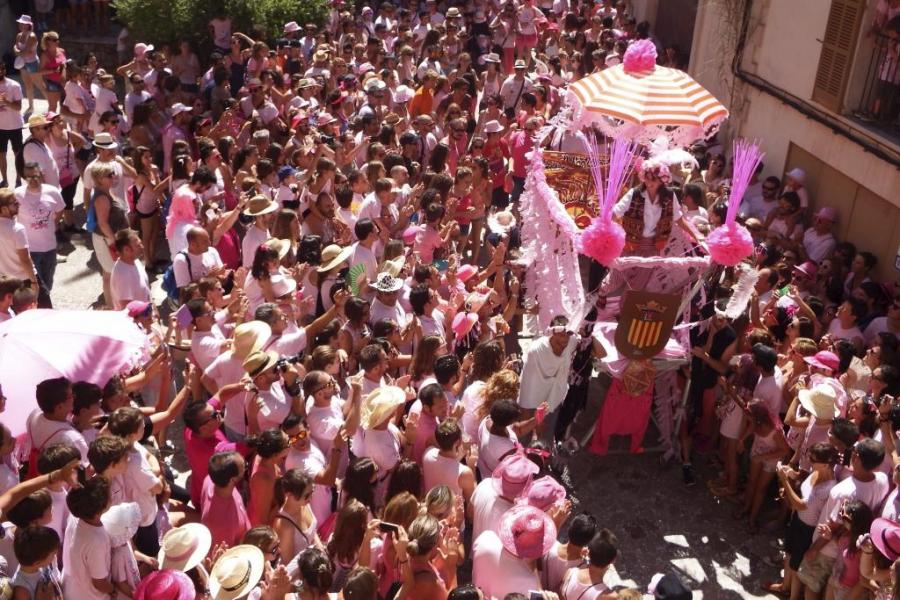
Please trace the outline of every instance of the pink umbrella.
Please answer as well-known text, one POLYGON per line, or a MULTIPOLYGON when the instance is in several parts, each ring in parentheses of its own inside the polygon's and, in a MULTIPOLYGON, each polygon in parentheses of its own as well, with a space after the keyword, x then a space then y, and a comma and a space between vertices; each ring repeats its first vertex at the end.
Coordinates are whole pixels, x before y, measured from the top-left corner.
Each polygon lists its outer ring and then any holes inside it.
POLYGON ((39 382, 49 378, 66 377, 72 381, 88 381, 102 386, 114 375, 144 363, 147 357, 148 343, 146 334, 123 312, 35 309, 0 324, 0 382, 4 395, 8 398, 6 412, 0 414, 0 420, 16 435, 24 432, 26 419, 36 406, 35 389, 39 382))

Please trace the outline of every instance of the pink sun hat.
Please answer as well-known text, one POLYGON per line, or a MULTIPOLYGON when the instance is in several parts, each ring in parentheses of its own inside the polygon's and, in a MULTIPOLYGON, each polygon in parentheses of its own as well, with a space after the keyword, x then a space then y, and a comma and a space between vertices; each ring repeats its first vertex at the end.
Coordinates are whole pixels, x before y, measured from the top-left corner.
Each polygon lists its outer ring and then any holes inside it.
POLYGON ((880 553, 893 562, 900 558, 900 525, 888 519, 878 518, 873 521, 870 530, 870 535, 873 543, 880 553))
POLYGON ((476 266, 470 264, 466 264, 461 267, 457 270, 457 279, 462 282, 465 282, 473 276, 479 271, 476 266))
POLYGON ((134 600, 192 600, 195 596, 194 586, 190 578, 183 572, 169 569, 152 572, 142 579, 134 590, 134 600))
POLYGON ((459 312, 454 317, 451 328, 457 338, 462 338, 470 332, 478 320, 477 314, 473 313, 459 312))
POLYGON ((499 536, 505 550, 517 558, 530 560, 542 557, 551 549, 556 540, 557 534, 557 529, 551 518, 541 510, 526 504, 515 506, 507 511, 501 518, 499 536))
POLYGON ((539 470, 537 465, 521 453, 517 452, 504 458, 495 468, 492 474, 492 484, 496 492, 505 498, 512 499, 518 498, 531 484, 534 476, 539 470))
POLYGON ((839 367, 840 361, 839 357, 835 353, 828 351, 818 351, 815 355, 804 358, 804 361, 809 364, 816 367, 833 371, 837 371, 839 367))

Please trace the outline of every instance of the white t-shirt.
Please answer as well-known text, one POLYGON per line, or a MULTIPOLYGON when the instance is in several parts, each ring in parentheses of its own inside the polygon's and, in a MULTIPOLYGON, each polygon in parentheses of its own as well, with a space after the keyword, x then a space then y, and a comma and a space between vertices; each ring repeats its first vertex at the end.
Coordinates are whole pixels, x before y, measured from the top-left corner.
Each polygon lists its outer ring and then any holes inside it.
POLYGON ((88 600, 108 600, 110 596, 97 590, 93 584, 93 579, 109 579, 112 550, 110 539, 103 526, 94 526, 77 519, 71 518, 67 526, 63 547, 63 583, 64 597, 88 600))
POLYGON ((257 248, 271 237, 268 231, 253 225, 247 231, 242 242, 242 265, 249 269, 252 265, 257 248))
POLYGON ((820 234, 811 228, 804 233, 803 240, 804 249, 810 260, 819 263, 826 258, 831 255, 836 246, 836 241, 832 233, 820 234))
POLYGON ((206 370, 212 363, 222 353, 222 343, 226 340, 217 327, 213 327, 210 331, 196 331, 192 334, 191 345, 191 353, 200 368, 206 370))
MULTIPOLYGON (((21 130, 24 126, 24 121, 21 112, 11 107, 3 106, 0 110, 0 130, 8 131, 13 130, 21 130)), ((21 102, 23 98, 20 84, 6 76, 0 84, 0 94, 4 94, 8 102, 21 102)))
POLYGON ((864 333, 866 345, 869 346, 873 345, 873 342, 877 340, 878 334, 884 332, 890 332, 890 330, 887 317, 877 317, 872 320, 866 328, 864 333))
POLYGON ((360 428, 352 441, 352 448, 355 455, 369 457, 376 463, 380 477, 395 467, 401 458, 401 449, 399 439, 400 431, 394 424, 390 423, 386 430, 364 430, 360 428))
POLYGON ((48 146, 41 142, 35 140, 25 144, 22 151, 25 164, 32 162, 36 163, 40 166, 43 175, 44 183, 59 188, 59 170, 55 160, 48 146))
POLYGON ((478 460, 477 467, 482 478, 490 478, 494 470, 504 456, 516 446, 516 436, 508 427, 506 436, 492 434, 489 429, 491 421, 488 417, 479 425, 478 440, 478 460))
POLYGON ((515 592, 526 593, 531 590, 541 590, 541 583, 538 574, 526 561, 517 558, 505 550, 499 536, 493 531, 485 531, 475 539, 472 549, 473 560, 472 573, 472 582, 480 588, 486 599, 502 600, 507 594, 515 592))
POLYGON ((353 244, 354 251, 350 258, 349 263, 352 267, 360 263, 364 265, 365 269, 365 276, 369 282, 374 282, 378 273, 378 263, 376 255, 371 248, 367 248, 357 242, 353 244))
POLYGON ((488 477, 480 482, 476 487, 471 499, 473 510, 473 539, 477 539, 480 534, 487 530, 498 531, 500 519, 504 513, 512 507, 513 503, 498 495, 494 487, 492 478, 488 477))
POLYGON ((34 273, 29 273, 23 265, 17 251, 29 248, 25 227, 15 219, 0 217, 0 274, 20 279, 30 279, 34 273))
POLYGON ((782 393, 783 383, 783 375, 779 367, 776 366, 772 376, 762 376, 758 381, 753 393, 753 397, 764 402, 773 418, 777 418, 787 408, 783 406, 783 397, 782 393))
POLYGON ((115 263, 111 272, 110 287, 114 305, 118 309, 124 309, 128 302, 133 300, 146 301, 151 300, 149 281, 143 262, 137 258, 133 264, 128 264, 119 258, 115 263))
MULTIPOLYGON (((873 481, 863 482, 852 476, 842 481, 833 487, 818 519, 818 523, 822 524, 832 521, 838 521, 841 508, 846 500, 860 500, 874 511, 878 509, 889 491, 888 477, 883 473, 875 472, 873 481)), ((835 541, 831 539, 820 551, 825 556, 834 558, 838 556, 839 549, 835 541)), ((817 530, 813 538, 814 542, 820 536, 817 530)))
POLYGON ((339 396, 333 396, 329 406, 321 407, 314 406, 312 399, 307 401, 307 420, 310 437, 323 452, 327 453, 331 451, 334 443, 334 439, 344 422, 343 409, 343 402, 339 396))
POLYGON ((258 413, 258 424, 261 431, 272 428, 278 428, 291 411, 291 405, 290 401, 286 396, 285 392, 281 383, 275 382, 268 391, 259 390, 258 398, 262 400, 263 404, 258 413))
POLYGON ((155 521, 158 509, 155 495, 149 491, 158 484, 159 479, 154 473, 148 459, 148 452, 140 443, 135 443, 128 455, 128 465, 123 476, 124 501, 137 503, 141 511, 141 526, 149 526, 155 521))
POLYGON ((838 319, 833 319, 829 326, 828 333, 836 340, 842 339, 853 342, 857 339, 864 339, 862 331, 856 326, 848 328, 843 328, 838 319))
POLYGON ((188 252, 186 254, 177 253, 173 260, 173 268, 177 287, 180 288, 193 281, 197 281, 208 274, 212 269, 223 266, 223 264, 218 252, 215 248, 210 247, 201 255, 195 255, 188 252), (190 259, 190 269, 188 269, 187 259, 190 259))
POLYGON ((579 335, 570 335, 568 344, 560 356, 556 355, 550 345, 549 337, 544 336, 534 341, 524 355, 518 404, 526 409, 535 409, 542 403, 546 401, 549 405, 551 413, 561 404, 568 390, 568 378, 571 367, 573 355, 579 340, 579 335))
POLYGON ((87 458, 88 446, 83 437, 70 423, 48 420, 39 409, 35 409, 28 418, 26 425, 28 449, 29 451, 33 448, 39 451, 48 445, 66 442, 71 444, 78 449, 82 457, 82 463, 87 466, 87 458))
POLYGON ((834 479, 819 484, 813 487, 811 477, 808 477, 801 483, 800 492, 801 497, 807 505, 806 509, 798 512, 798 517, 806 524, 811 527, 815 527, 821 514, 822 509, 828 500, 832 488, 836 485, 837 481, 834 479))
POLYGON ((480 422, 476 415, 476 410, 484 400, 483 395, 486 384, 484 381, 474 381, 467 386, 463 392, 462 397, 462 402, 465 408, 462 419, 462 428, 464 436, 468 436, 469 439, 477 441, 480 422))
POLYGON ((17 216, 18 221, 25 226, 29 249, 32 252, 42 252, 55 251, 57 246, 55 234, 55 215, 65 208, 64 202, 57 188, 47 184, 42 184, 41 192, 30 192, 25 185, 15 188, 15 196, 20 202, 19 212, 17 216))
MULTIPOLYGON (((308 451, 302 452, 291 447, 285 460, 285 470, 299 468, 311 478, 315 478, 325 469, 327 462, 324 454, 313 441, 308 451)), ((318 522, 323 523, 331 513, 332 487, 316 484, 310 499, 310 506, 318 522)))

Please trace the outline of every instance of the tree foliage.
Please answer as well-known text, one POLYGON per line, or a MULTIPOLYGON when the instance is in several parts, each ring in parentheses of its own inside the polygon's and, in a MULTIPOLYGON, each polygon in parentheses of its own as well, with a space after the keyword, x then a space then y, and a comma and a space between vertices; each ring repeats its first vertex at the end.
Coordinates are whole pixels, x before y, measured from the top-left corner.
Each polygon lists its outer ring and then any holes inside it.
POLYGON ((224 8, 224 13, 232 18, 234 31, 244 32, 253 37, 271 41, 280 36, 286 21, 297 21, 301 26, 307 23, 323 24, 328 17, 329 5, 326 0, 112 0, 118 17, 129 29, 132 39, 158 45, 176 42, 181 39, 189 39, 199 48, 209 48, 211 44, 208 32, 208 21, 224 8))

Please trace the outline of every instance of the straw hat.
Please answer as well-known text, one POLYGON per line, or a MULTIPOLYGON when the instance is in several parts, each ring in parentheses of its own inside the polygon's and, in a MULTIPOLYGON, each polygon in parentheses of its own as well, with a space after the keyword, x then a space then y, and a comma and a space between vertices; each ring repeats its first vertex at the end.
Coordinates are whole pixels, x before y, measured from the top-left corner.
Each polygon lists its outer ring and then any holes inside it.
POLYGON ((276 238, 269 238, 264 244, 266 248, 277 252, 279 259, 282 259, 287 255, 291 248, 291 243, 287 240, 276 238))
POLYGON ((29 117, 28 122, 28 127, 33 128, 45 126, 51 124, 44 113, 37 113, 29 117))
POLYGON ((349 259, 353 252, 353 246, 342 247, 336 244, 330 244, 321 252, 321 263, 317 270, 320 273, 326 273, 337 267, 349 259))
POLYGON ((364 429, 371 429, 383 423, 392 416, 398 407, 404 405, 406 401, 406 393, 402 388, 394 386, 382 386, 372 392, 365 398, 361 414, 361 424, 364 429))
POLYGON ((232 350, 232 355, 242 361, 254 352, 258 351, 271 336, 271 328, 267 323, 260 321, 253 320, 241 324, 236 327, 234 331, 234 340, 232 350))
POLYGON ((101 517, 101 521, 106 531, 110 537, 112 546, 115 547, 126 544, 135 534, 140 525, 142 517, 140 508, 136 502, 126 502, 110 507, 101 517))
POLYGON ((152 572, 140 581, 134 591, 134 600, 193 600, 196 596, 196 591, 192 581, 184 572, 166 569, 152 572))
POLYGON ((252 377, 257 376, 274 366, 278 360, 279 356, 275 352, 269 351, 256 351, 247 356, 242 365, 246 373, 252 377))
POLYGON ((483 61, 486 63, 491 63, 500 64, 501 62, 499 55, 496 53, 489 53, 483 56, 483 61))
POLYGON ((118 148, 119 144, 115 141, 110 133, 106 132, 101 132, 95 135, 93 142, 94 146, 102 149, 113 150, 118 148))
POLYGON ((277 203, 263 195, 256 195, 249 200, 247 207, 243 212, 244 215, 254 217, 264 215, 276 211, 278 207, 277 203))
POLYGON ((284 25, 284 29, 283 30, 284 34, 294 33, 302 29, 296 21, 290 21, 284 25))
POLYGON ((803 389, 799 391, 798 398, 801 405, 818 419, 831 420, 840 413, 837 407, 837 396, 835 390, 826 383, 815 385, 812 389, 803 389))
POLYGON ((27 25, 33 27, 33 23, 32 18, 30 15, 23 14, 15 21, 19 24, 27 25))
POLYGON ((546 554, 552 547, 556 540, 557 529, 551 518, 541 510, 527 504, 515 506, 507 511, 501 518, 499 536, 505 550, 514 556, 521 559, 536 559, 546 554))
POLYGON ((215 563, 209 575, 209 591, 213 600, 233 600, 247 594, 258 584, 262 577, 265 565, 265 557, 262 551, 255 546, 245 544, 233 547, 224 552, 215 563))
POLYGON ((187 571, 199 565, 208 553, 211 547, 211 533, 204 525, 196 523, 189 523, 168 531, 163 539, 158 559, 160 569, 171 569, 181 571, 187 571))
POLYGON ((401 255, 393 259, 384 262, 381 267, 381 273, 386 273, 395 278, 399 276, 406 262, 405 257, 401 255))

